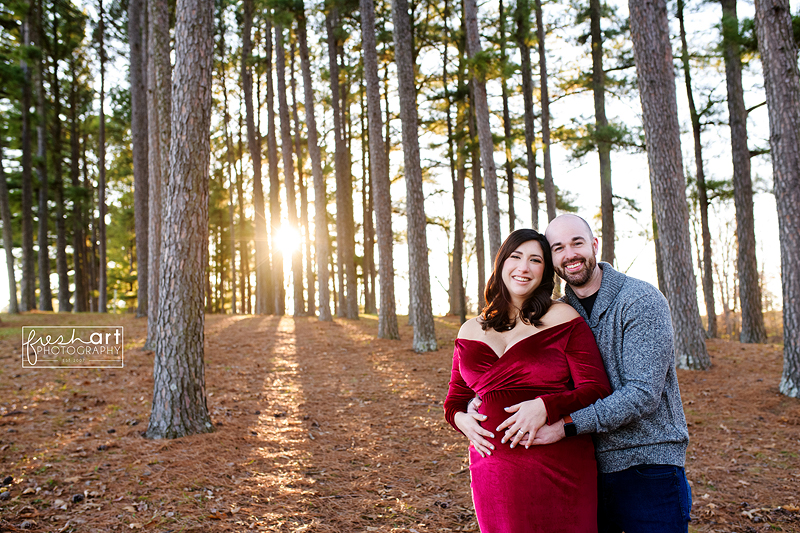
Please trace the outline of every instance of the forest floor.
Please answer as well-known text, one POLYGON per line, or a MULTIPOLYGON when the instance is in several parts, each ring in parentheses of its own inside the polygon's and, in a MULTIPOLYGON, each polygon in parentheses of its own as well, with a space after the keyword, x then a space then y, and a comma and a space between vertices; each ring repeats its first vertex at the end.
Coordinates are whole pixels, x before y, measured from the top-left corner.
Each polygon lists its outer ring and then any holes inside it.
MULTIPOLYGON (((141 436, 148 423, 152 392, 152 352, 143 350, 146 320, 120 315, 62 315, 30 313, 19 316, 0 315, 0 478, 14 477, 0 496, 0 531, 82 532, 136 530, 168 532, 274 531, 279 532, 416 532, 478 531, 471 503, 465 439, 444 422, 442 411, 457 324, 455 318, 436 319, 440 351, 420 355, 410 351, 411 332, 401 317, 401 341, 376 340, 377 318, 370 315, 325 324, 311 318, 232 316, 206 317, 205 356, 208 405, 216 431, 171 441, 149 441, 141 436), (125 365, 123 369, 68 369, 22 368, 20 363, 21 325, 121 325, 125 327, 125 365)), ((713 340, 708 343, 714 367, 707 372, 678 372, 691 437, 686 466, 694 497, 692 531, 715 532, 800 531, 800 402, 777 393, 782 363, 780 347, 713 340)))

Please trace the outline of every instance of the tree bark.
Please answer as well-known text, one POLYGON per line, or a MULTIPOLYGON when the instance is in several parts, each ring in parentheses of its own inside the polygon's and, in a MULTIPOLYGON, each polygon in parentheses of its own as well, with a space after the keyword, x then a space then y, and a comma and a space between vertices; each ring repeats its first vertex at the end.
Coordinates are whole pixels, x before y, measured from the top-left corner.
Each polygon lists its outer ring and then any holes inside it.
POLYGON ((256 295, 255 314, 267 314, 274 310, 274 302, 269 302, 267 287, 271 282, 272 276, 269 269, 269 247, 266 226, 265 203, 261 175, 262 168, 261 157, 261 147, 257 139, 252 93, 253 93, 253 79, 250 65, 252 50, 251 36, 253 19, 253 0, 244 0, 244 14, 242 36, 242 56, 241 75, 245 102, 248 148, 253 167, 253 199, 255 214, 255 225, 256 295))
POLYGON ((75 290, 74 294, 73 307, 74 312, 86 312, 88 308, 86 275, 87 271, 86 260, 86 229, 82 223, 85 206, 85 192, 80 183, 80 142, 78 120, 79 107, 77 62, 73 54, 69 61, 71 78, 70 91, 70 175, 73 192, 72 228, 73 238, 73 262, 75 290))
MULTIPOLYGON (((485 80, 483 75, 479 73, 477 65, 473 65, 472 80, 476 125, 479 139, 481 161, 483 170, 483 179, 486 192, 486 201, 490 256, 492 262, 495 258, 502 241, 500 226, 500 217, 496 170, 494 160, 494 148, 491 130, 485 80)), ((476 0, 464 0, 464 13, 468 55, 473 62, 479 60, 482 52, 479 35, 476 0)))
POLYGON ((536 175, 536 158, 535 143, 532 72, 529 41, 530 37, 530 11, 529 0, 517 0, 517 5, 514 16, 517 24, 515 38, 520 51, 521 61, 520 68, 524 106, 524 119, 526 154, 526 161, 531 209, 532 228, 538 230, 539 203, 538 194, 538 179, 536 175))
MULTIPOLYGON (((155 347, 154 340, 157 334, 160 293, 161 257, 164 252, 162 221, 165 217, 165 208, 163 200, 166 196, 170 169, 171 118, 172 108, 172 67, 170 57, 170 25, 169 6, 167 0, 148 0, 148 38, 150 75, 155 78, 153 83, 148 80, 148 85, 152 88, 156 119, 150 120, 149 130, 156 129, 157 156, 158 168, 151 171, 151 177, 148 181, 149 189, 148 197, 150 218, 148 256, 149 261, 148 270, 148 307, 154 311, 148 313, 148 338, 145 346, 155 347)), ((152 140, 154 134, 149 133, 152 140)))
MULTIPOLYGON (((362 153, 362 209, 363 231, 363 246, 364 252, 362 266, 364 289, 364 312, 368 314, 376 314, 377 310, 375 299, 374 248, 375 240, 373 218, 373 192, 370 185, 371 179, 371 173, 368 160, 370 156, 368 145, 367 107, 365 99, 364 74, 362 68, 362 82, 360 86, 360 126, 362 153)), ((376 62, 376 80, 377 78, 377 60, 376 62)))
POLYGON ((107 312, 106 227, 105 219, 107 207, 106 202, 106 173, 105 118, 104 104, 105 92, 105 63, 107 59, 104 42, 105 32, 104 11, 103 0, 98 0, 99 6, 99 43, 100 73, 99 118, 98 149, 98 218, 97 222, 98 262, 97 278, 99 294, 98 293, 97 311, 101 313, 107 312))
POLYGON ((87 204, 84 213, 84 218, 83 223, 87 233, 91 246, 86 245, 86 260, 88 284, 89 289, 88 294, 88 307, 90 312, 97 312, 99 308, 99 292, 96 297, 95 289, 99 286, 98 259, 97 247, 98 237, 98 223, 94 216, 95 208, 95 188, 89 176, 89 166, 87 160, 88 133, 84 131, 81 151, 83 182, 83 186, 87 193, 87 204))
POLYGON ((766 335, 761 306, 761 295, 756 254, 750 157, 747 140, 747 112, 744 102, 742 82, 742 69, 740 53, 738 20, 736 6, 737 0, 722 0, 722 29, 726 76, 727 96, 731 134, 731 148, 733 163, 734 200, 736 213, 738 250, 737 263, 742 322, 740 341, 744 343, 762 343, 766 341, 766 335))
POLYGON ((603 69, 603 38, 601 28, 601 9, 600 0, 590 0, 590 23, 592 60, 593 64, 592 73, 592 86, 594 99, 595 117, 595 133, 597 140, 601 187, 602 245, 601 260, 613 264, 614 260, 615 235, 614 214, 610 156, 611 144, 608 140, 608 122, 605 110, 605 73, 603 69))
POLYGON ((478 314, 485 306, 485 275, 486 269, 485 258, 483 218, 482 181, 479 160, 479 150, 476 143, 474 98, 472 81, 470 83, 469 128, 469 132, 471 151, 471 162, 473 193, 473 200, 476 230, 475 246, 477 259, 478 281, 478 314))
MULTIPOLYGON (((307 40, 307 22, 302 4, 298 21, 298 42, 302 69, 306 122, 308 133, 308 146, 311 162, 314 187, 314 200, 315 214, 314 218, 315 232, 314 244, 317 269, 319 304, 319 320, 324 321, 331 321, 328 258, 329 254, 328 239, 327 210, 327 196, 325 179, 322 172, 321 157, 315 115, 315 106, 307 40)), ((309 280, 309 293, 314 290, 309 280)))
POLYGON ((43 26, 44 16, 42 5, 42 0, 35 0, 33 9, 35 13, 33 28, 33 45, 42 51, 42 57, 37 61, 35 81, 37 102, 36 106, 38 118, 37 127, 37 155, 38 161, 36 167, 39 181, 38 202, 38 263, 39 285, 39 309, 45 311, 53 311, 50 280, 50 264, 48 238, 48 222, 49 218, 48 201, 49 194, 48 179, 46 164, 46 148, 47 144, 46 131, 46 103, 44 87, 45 56, 43 52, 44 44, 43 26))
MULTIPOLYGON (((35 309, 35 271, 33 245, 33 226, 32 209, 33 203, 32 152, 30 114, 32 95, 31 73, 26 61, 21 60, 20 65, 23 75, 23 84, 21 94, 21 133, 22 155, 21 219, 22 233, 22 270, 20 311, 26 311, 35 309)), ((22 42, 24 46, 30 46, 30 34, 34 9, 29 7, 28 12, 22 24, 22 42)))
POLYGON ((243 182, 243 173, 241 169, 243 151, 242 144, 242 126, 241 99, 239 100, 237 156, 240 165, 236 169, 236 188, 239 222, 239 235, 241 235, 241 245, 240 254, 242 270, 242 275, 240 283, 240 293, 242 297, 242 312, 246 314, 252 314, 252 306, 250 284, 250 257, 249 241, 253 234, 253 228, 249 225, 249 221, 246 216, 244 205, 243 182))
POLYGON ((550 117, 548 79, 546 63, 545 31, 544 27, 541 0, 534 0, 535 4, 538 47, 539 57, 542 115, 542 144, 543 150, 544 184, 548 218, 548 222, 556 217, 556 192, 552 173, 551 162, 550 117))
POLYGON ((378 331, 378 338, 399 339, 399 332, 395 304, 393 254, 393 243, 390 184, 387 159, 382 131, 382 123, 376 39, 374 0, 360 0, 362 35, 362 48, 364 55, 364 73, 366 88, 369 135, 370 173, 374 200, 379 261, 380 299, 378 331))
POLYGON ((266 82, 266 96, 268 123, 268 154, 270 185, 269 195, 270 199, 270 236, 272 240, 272 292, 274 304, 274 313, 280 316, 285 315, 284 259, 282 251, 276 243, 275 232, 281 225, 280 182, 278 168, 277 144, 275 126, 274 101, 274 93, 272 77, 272 27, 270 22, 266 19, 265 24, 266 82))
POLYGON ((515 193, 513 167, 513 157, 511 153, 512 145, 511 123, 509 106, 508 101, 508 93, 506 72, 508 61, 506 50, 506 38, 505 27, 506 17, 502 0, 500 0, 499 7, 499 30, 501 73, 501 88, 503 104, 503 121, 504 133, 505 163, 508 203, 509 232, 514 232, 516 220, 514 197, 515 193))
POLYGON ((8 279, 9 297, 9 312, 13 314, 19 313, 16 282, 14 268, 13 245, 13 238, 11 222, 11 216, 8 193, 8 187, 5 172, 2 161, 3 157, 2 150, 4 149, 0 143, 0 215, 3 225, 3 239, 8 279))
POLYGON ((316 315, 316 311, 314 291, 314 270, 311 247, 311 240, 308 213, 308 199, 304 168, 304 161, 302 145, 301 126, 299 119, 296 85, 295 66, 296 46, 297 34, 291 42, 290 53, 290 81, 292 100, 292 115, 295 131, 295 147, 298 171, 298 185, 300 197, 300 223, 305 233, 305 238, 301 240, 305 246, 307 290, 308 296, 307 313, 310 317, 316 315))
POLYGON ((394 25, 395 58, 397 66, 407 200, 409 267, 409 275, 412 293, 410 303, 415 319, 413 325, 414 329, 413 348, 416 352, 435 351, 437 347, 431 303, 426 224, 418 132, 418 117, 417 113, 414 62, 412 58, 413 41, 412 40, 408 4, 406 0, 392 0, 392 17, 394 25))
POLYGON ((800 397, 800 75, 797 64, 797 47, 793 38, 791 11, 788 0, 757 0, 755 4, 758 44, 763 66, 770 127, 770 143, 773 166, 774 191, 778 214, 782 276, 784 360, 780 392, 794 398, 800 397))
MULTIPOLYGON (((461 323, 466 322, 466 297, 462 266, 464 254, 464 210, 466 173, 465 140, 463 135, 466 105, 463 96, 466 92, 464 56, 460 52, 457 78, 459 99, 457 103, 456 119, 458 128, 462 133, 458 139, 457 150, 454 154, 453 143, 454 132, 451 113, 451 99, 447 82, 447 46, 443 51, 443 84, 445 88, 449 150, 455 216, 454 239, 451 267, 450 299, 451 303, 451 314, 458 316, 461 323)), ((449 36, 447 21, 449 17, 448 3, 445 1, 445 12, 444 16, 445 36, 449 36)))
POLYGON ((158 41, 157 33, 159 29, 155 26, 164 22, 159 19, 159 2, 164 0, 148 0, 146 7, 148 11, 146 78, 147 121, 148 195, 148 213, 155 216, 148 216, 148 262, 147 303, 148 307, 147 320, 147 336, 144 349, 153 349, 156 334, 159 294, 158 295, 161 246, 161 180, 161 122, 169 120, 169 116, 159 116, 159 94, 157 74, 157 56, 164 52, 157 51, 158 41))
POLYGON ((213 40, 213 3, 200 0, 179 0, 176 8, 174 85, 173 90, 172 135, 170 156, 171 170, 165 204, 166 212, 163 226, 164 249, 160 293, 159 323, 154 364, 154 389, 151 414, 146 436, 151 439, 174 438, 196 433, 205 433, 213 430, 206 403, 203 352, 204 329, 203 298, 203 280, 208 258, 208 211, 213 40))
POLYGON ((329 56, 331 98, 334 120, 335 154, 334 165, 336 181, 336 214, 337 266, 339 285, 339 298, 338 315, 353 319, 358 318, 357 294, 352 291, 351 273, 354 277, 354 245, 351 228, 354 224, 352 220, 352 185, 347 167, 347 150, 341 105, 342 97, 340 89, 340 71, 337 59, 339 46, 339 41, 336 35, 338 28, 338 11, 335 7, 327 16, 326 21, 329 56))
MULTIPOLYGON (((283 27, 277 22, 275 26, 276 62, 276 69, 281 137, 281 146, 289 225, 299 233, 300 229, 297 207, 293 157, 293 145, 291 133, 291 127, 286 92, 286 71, 285 48, 283 42, 283 27)), ((305 307, 302 260, 302 251, 298 245, 292 253, 293 298, 294 316, 301 316, 305 314, 305 307)))
POLYGON ((708 217, 708 202, 702 151, 700 117, 697 111, 693 95, 689 57, 683 13, 684 5, 684 0, 678 0, 677 6, 681 40, 682 64, 688 99, 694 142, 694 152, 698 193, 698 200, 701 218, 702 252, 702 265, 701 274, 707 318, 707 333, 710 338, 718 337, 714 293, 713 270, 711 240, 708 217))
MULTIPOLYGON (((229 205, 229 224, 231 259, 231 314, 238 314, 237 288, 236 239, 235 212, 236 194, 234 172, 234 150, 232 138, 228 126, 231 119, 228 106, 228 94, 224 63, 226 54, 224 29, 220 29, 221 66, 220 72, 223 95, 223 131, 226 149, 226 170, 228 179, 229 205)), ((240 258, 240 267, 242 262, 240 258)))
POLYGON ((54 181, 56 208, 56 269, 59 282, 58 293, 58 313, 71 311, 68 269, 66 247, 66 223, 64 209, 64 200, 62 130, 61 112, 63 108, 61 100, 61 88, 58 76, 58 68, 61 58, 61 47, 59 31, 59 17, 54 6, 52 12, 52 38, 50 43, 52 62, 50 84, 53 106, 53 124, 52 122, 54 181))
POLYGON ((648 153, 650 176, 662 255, 670 259, 664 263, 665 280, 675 334, 675 350, 677 367, 706 370, 710 365, 697 306, 697 294, 690 249, 687 206, 683 171, 672 56, 667 15, 666 0, 631 0, 629 4, 632 35, 648 153))
MULTIPOLYGON (((353 124, 349 101, 350 91, 349 69, 346 63, 346 57, 344 49, 344 40, 338 39, 338 55, 341 62, 340 69, 344 74, 342 78, 339 93, 342 99, 341 106, 343 147, 345 147, 343 158, 344 162, 344 170, 343 179, 347 194, 342 195, 345 234, 341 236, 337 235, 337 241, 344 249, 340 248, 344 259, 344 267, 346 287, 344 291, 345 299, 345 317, 353 319, 358 319, 359 306, 358 301, 358 281, 355 248, 355 231, 352 164, 352 134, 353 124)), ((337 218, 340 217, 337 204, 337 218)))
POLYGON ((134 182, 134 199, 136 250, 136 263, 138 288, 137 297, 138 305, 136 315, 142 317, 148 315, 148 240, 149 223, 148 146, 148 117, 146 79, 146 43, 142 41, 147 29, 142 23, 146 13, 146 0, 130 0, 128 4, 128 38, 130 46, 130 60, 129 67, 131 102, 131 128, 134 182))

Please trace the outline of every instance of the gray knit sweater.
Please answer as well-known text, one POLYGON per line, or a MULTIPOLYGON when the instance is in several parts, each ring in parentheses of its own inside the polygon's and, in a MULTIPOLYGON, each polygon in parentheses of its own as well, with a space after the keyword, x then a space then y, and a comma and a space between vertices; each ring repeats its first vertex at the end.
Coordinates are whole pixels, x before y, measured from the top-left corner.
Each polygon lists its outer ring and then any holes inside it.
POLYGON ((589 318, 574 292, 567 286, 564 298, 587 322, 593 332, 614 393, 586 408, 571 414, 579 433, 594 433, 599 472, 617 472, 640 464, 665 464, 683 466, 689 437, 676 375, 672 323, 666 299, 654 286, 616 271, 607 263, 600 263, 602 282, 589 318))

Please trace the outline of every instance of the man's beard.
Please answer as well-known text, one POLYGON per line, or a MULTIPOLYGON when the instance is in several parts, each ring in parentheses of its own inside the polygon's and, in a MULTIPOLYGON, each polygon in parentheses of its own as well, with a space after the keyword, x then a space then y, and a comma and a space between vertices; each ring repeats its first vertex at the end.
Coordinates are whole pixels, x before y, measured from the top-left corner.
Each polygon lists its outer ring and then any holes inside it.
POLYGON ((581 269, 573 273, 568 272, 563 265, 555 266, 556 273, 570 285, 574 287, 580 287, 584 285, 589 281, 596 266, 596 259, 592 256, 589 258, 582 258, 583 260, 581 269))

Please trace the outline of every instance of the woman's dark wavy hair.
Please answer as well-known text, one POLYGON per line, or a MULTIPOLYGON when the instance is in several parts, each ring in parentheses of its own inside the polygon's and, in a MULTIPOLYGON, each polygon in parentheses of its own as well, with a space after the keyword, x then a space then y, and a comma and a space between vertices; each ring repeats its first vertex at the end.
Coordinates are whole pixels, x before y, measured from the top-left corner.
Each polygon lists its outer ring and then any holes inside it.
POLYGON ((487 303, 481 314, 481 325, 483 330, 490 328, 500 331, 506 331, 512 328, 516 322, 515 317, 510 317, 511 298, 507 288, 502 278, 502 268, 505 261, 521 244, 533 240, 539 242, 543 251, 544 271, 541 283, 524 303, 519 313, 520 318, 525 324, 542 325, 540 320, 552 304, 552 294, 554 287, 554 272, 550 247, 544 235, 532 229, 520 229, 511 233, 501 245, 496 258, 493 271, 487 283, 485 291, 485 299, 487 303))

